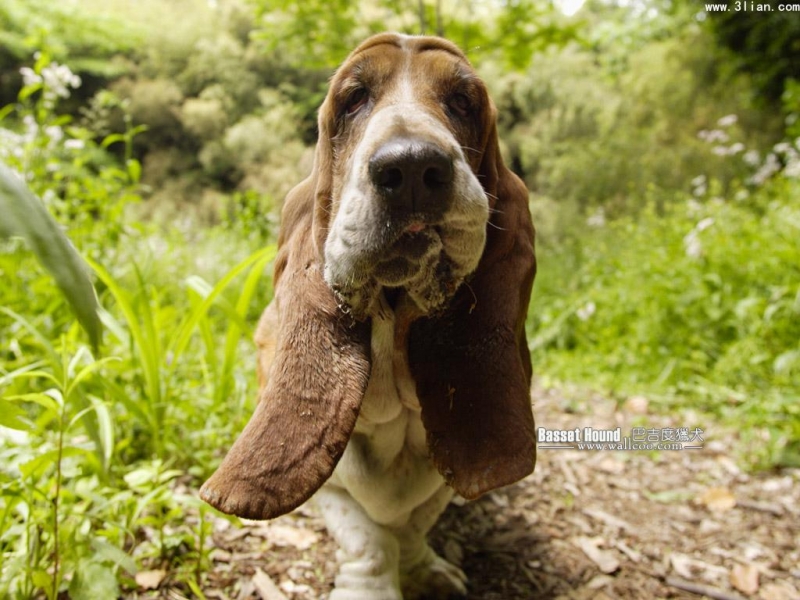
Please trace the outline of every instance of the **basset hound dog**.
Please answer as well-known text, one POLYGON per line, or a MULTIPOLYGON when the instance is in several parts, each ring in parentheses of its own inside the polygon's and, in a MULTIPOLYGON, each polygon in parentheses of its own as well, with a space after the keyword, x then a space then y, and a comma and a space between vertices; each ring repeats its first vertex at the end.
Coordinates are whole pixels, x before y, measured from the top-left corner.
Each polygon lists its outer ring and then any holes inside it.
POLYGON ((497 145, 496 110, 483 83, 458 47, 443 39, 386 33, 369 38, 354 50, 334 75, 319 114, 319 135, 312 174, 289 193, 284 204, 274 271, 274 296, 258 325, 260 397, 254 415, 217 470, 201 489, 202 498, 221 511, 251 519, 271 519, 295 509, 313 495, 338 546, 338 573, 331 600, 389 600, 448 597, 467 593, 465 573, 434 553, 425 537, 455 492, 469 500, 520 479, 534 470, 536 450, 530 391, 531 366, 524 324, 535 272, 534 235, 525 185, 504 164, 497 145))

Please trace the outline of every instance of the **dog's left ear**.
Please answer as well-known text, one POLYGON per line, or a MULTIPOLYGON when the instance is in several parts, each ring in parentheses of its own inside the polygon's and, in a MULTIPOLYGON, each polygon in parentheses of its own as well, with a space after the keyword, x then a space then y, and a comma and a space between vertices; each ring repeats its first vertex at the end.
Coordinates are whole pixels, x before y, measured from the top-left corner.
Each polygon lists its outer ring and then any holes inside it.
POLYGON ((432 459, 447 482, 462 496, 471 499, 497 487, 515 482, 533 471, 536 455, 535 430, 530 397, 531 366, 524 325, 536 268, 534 249, 534 231, 528 207, 528 195, 524 183, 506 168, 499 152, 494 105, 489 101, 485 117, 485 143, 477 174, 490 201, 491 212, 487 230, 487 244, 476 272, 458 291, 446 312, 435 317, 419 319, 411 325, 408 350, 409 365, 415 380, 432 459))

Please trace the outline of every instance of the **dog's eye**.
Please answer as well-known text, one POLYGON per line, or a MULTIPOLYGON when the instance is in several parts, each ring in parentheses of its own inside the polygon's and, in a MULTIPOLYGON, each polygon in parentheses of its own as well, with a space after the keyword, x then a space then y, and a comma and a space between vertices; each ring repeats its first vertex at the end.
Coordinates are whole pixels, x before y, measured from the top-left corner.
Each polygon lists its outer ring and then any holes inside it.
POLYGON ((468 117, 472 111, 472 101, 470 97, 463 93, 455 93, 449 98, 448 103, 449 108, 458 115, 462 117, 468 117))
POLYGON ((366 104, 369 98, 369 91, 365 88, 361 87, 353 91, 348 97, 345 104, 345 110, 348 115, 353 114, 366 104))

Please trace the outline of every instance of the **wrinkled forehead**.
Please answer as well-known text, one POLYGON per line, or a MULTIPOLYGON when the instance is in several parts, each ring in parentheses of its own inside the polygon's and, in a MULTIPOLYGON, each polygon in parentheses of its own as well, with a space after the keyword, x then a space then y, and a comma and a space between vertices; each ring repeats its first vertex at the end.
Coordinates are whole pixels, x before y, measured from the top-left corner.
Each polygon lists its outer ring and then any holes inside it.
POLYGON ((410 93, 416 96, 423 96, 430 92, 441 93, 454 86, 479 82, 477 75, 464 55, 455 45, 441 38, 409 36, 397 34, 382 34, 368 39, 353 51, 334 76, 331 87, 334 94, 347 91, 355 85, 364 86, 375 92, 386 92, 406 83, 411 85, 410 93))

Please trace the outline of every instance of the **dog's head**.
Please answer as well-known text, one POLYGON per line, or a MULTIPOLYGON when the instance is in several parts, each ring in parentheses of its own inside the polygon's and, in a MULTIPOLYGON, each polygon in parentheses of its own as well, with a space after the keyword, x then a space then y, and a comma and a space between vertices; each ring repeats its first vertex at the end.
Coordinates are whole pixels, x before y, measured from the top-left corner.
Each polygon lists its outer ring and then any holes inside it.
POLYGON ((423 313, 428 314, 444 306, 467 276, 476 269, 484 247, 490 202, 479 179, 488 180, 488 174, 481 172, 481 161, 494 129, 494 109, 485 87, 458 48, 443 39, 409 37, 387 34, 373 37, 354 51, 335 75, 320 113, 319 163, 327 168, 318 181, 320 209, 317 225, 324 256, 324 277, 346 307, 359 319, 368 316, 380 292, 387 288, 408 292, 423 313))

